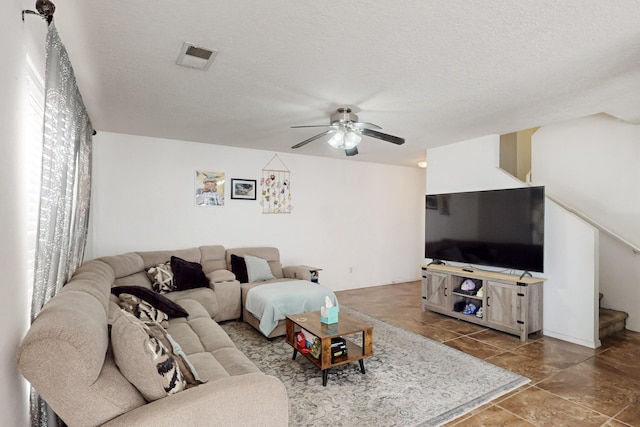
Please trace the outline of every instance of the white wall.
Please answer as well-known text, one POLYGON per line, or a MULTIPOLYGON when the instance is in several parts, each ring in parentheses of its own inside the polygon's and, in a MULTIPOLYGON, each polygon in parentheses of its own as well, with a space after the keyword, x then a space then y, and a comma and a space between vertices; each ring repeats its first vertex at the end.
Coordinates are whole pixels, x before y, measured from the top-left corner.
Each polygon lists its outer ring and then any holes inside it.
POLYGON ((473 191, 502 188, 515 188, 522 187, 522 183, 515 180, 503 171, 497 168, 499 161, 499 135, 489 135, 449 145, 427 150, 428 167, 427 172, 427 193, 446 193, 464 191, 473 191))
POLYGON ((16 351, 28 325, 30 306, 28 302, 28 291, 31 286, 27 279, 26 228, 24 219, 27 215, 25 191, 31 190, 23 184, 26 180, 25 173, 26 137, 24 124, 26 112, 26 66, 25 57, 33 27, 47 27, 38 18, 24 24, 21 20, 22 1, 9 0, 0 3, 0 50, 2 54, 2 65, 0 69, 0 141, 2 148, 0 159, 0 192, 2 199, 0 206, 0 221, 2 228, 0 243, 0 270, 4 273, 0 289, 0 322, 2 329, 0 336, 0 424, 8 426, 23 426, 29 424, 28 409, 27 384, 16 370, 16 351))
POLYGON ((532 162, 533 178, 534 182, 544 182, 550 194, 583 212, 588 212, 590 217, 625 236, 629 240, 640 246, 640 192, 638 187, 640 183, 640 126, 629 124, 604 114, 600 114, 557 124, 541 127, 532 137, 533 151, 532 162))
MULTIPOLYGON (((544 285, 543 334, 590 347, 599 346, 595 300, 597 293, 597 259, 595 254, 597 233, 581 220, 559 208, 547 200, 545 216, 545 272, 539 276, 547 279, 544 285)), ((523 187, 522 183, 499 169, 499 135, 491 135, 428 150, 427 194, 523 187)))
MULTIPOLYGON (((425 174, 423 169, 393 166, 281 153, 277 155, 290 171, 293 209, 291 214, 263 214, 259 201, 231 200, 228 193, 230 178, 260 180, 262 168, 275 156, 272 152, 181 141, 99 132, 94 141, 91 243, 88 254, 96 257, 129 251, 184 248, 201 245, 220 244, 229 247, 266 245, 279 247, 284 265, 307 264, 323 268, 319 281, 333 290, 356 288, 419 279, 423 255, 425 174), (227 176, 225 207, 195 207, 193 199, 195 170, 224 172, 227 176)), ((281 168, 277 158, 272 165, 281 168)))
POLYGON ((543 331, 545 335, 593 348, 600 346, 599 336, 598 315, 598 231, 574 215, 547 199, 545 206, 545 268, 544 277, 548 278, 544 286, 544 304, 543 331))
MULTIPOLYGON (((600 114, 553 125, 544 126, 533 135, 532 147, 533 153, 532 159, 533 181, 546 186, 547 193, 618 234, 635 245, 640 247, 640 126, 629 124, 604 114, 600 114)), ((602 306, 628 312, 627 328, 640 332, 640 256, 605 233, 600 233, 600 290, 604 295, 602 306)))

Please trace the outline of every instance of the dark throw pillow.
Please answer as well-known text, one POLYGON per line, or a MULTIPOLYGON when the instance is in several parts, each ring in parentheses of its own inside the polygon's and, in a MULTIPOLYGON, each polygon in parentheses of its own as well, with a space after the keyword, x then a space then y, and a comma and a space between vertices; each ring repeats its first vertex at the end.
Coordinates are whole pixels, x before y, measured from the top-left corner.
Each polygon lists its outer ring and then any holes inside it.
POLYGON ((248 283, 248 275, 246 265, 244 258, 236 255, 232 253, 230 257, 232 273, 234 273, 237 279, 241 283, 248 283))
POLYGON ((162 295, 150 289, 140 286, 118 286, 111 289, 111 293, 118 296, 123 293, 133 295, 144 300, 157 309, 162 311, 170 317, 187 317, 188 313, 182 306, 162 295))
POLYGON ((203 287, 210 287, 210 282, 203 271, 200 263, 187 261, 178 257, 172 256, 170 262, 174 277, 174 284, 176 288, 175 290, 182 290, 203 287))

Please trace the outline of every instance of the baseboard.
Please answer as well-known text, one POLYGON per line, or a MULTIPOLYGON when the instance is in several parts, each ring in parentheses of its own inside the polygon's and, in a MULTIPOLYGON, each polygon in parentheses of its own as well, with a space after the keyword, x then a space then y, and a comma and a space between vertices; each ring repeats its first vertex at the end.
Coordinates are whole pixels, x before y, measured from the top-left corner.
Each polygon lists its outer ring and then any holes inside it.
POLYGON ((548 330, 543 330, 543 335, 546 336, 569 342, 586 347, 595 349, 601 346, 600 339, 596 339, 592 341, 581 339, 564 334, 548 330))

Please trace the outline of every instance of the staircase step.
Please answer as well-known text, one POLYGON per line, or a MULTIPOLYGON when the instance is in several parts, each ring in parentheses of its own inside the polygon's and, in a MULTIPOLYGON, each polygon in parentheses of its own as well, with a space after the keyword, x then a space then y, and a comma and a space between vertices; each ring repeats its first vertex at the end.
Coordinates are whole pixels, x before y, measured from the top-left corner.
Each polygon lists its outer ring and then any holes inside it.
POLYGON ((599 339, 609 336, 625 329, 626 320, 628 317, 628 313, 616 310, 600 308, 599 311, 599 339))

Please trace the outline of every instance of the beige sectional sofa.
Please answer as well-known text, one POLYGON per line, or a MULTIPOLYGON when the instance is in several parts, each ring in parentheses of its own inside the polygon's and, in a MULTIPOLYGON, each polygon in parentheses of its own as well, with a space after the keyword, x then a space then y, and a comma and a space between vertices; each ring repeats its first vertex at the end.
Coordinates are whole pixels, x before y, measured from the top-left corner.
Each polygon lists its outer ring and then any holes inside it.
POLYGON ((239 318, 241 314, 241 288, 228 268, 225 248, 221 246, 205 246, 186 250, 139 252, 101 258, 84 263, 56 296, 48 302, 33 323, 19 349, 18 362, 19 370, 57 414, 70 426, 182 426, 201 425, 284 426, 288 424, 288 399, 285 387, 277 378, 263 374, 234 344, 217 322, 239 318), (145 269, 167 261, 171 255, 200 264, 211 286, 171 292, 165 295, 186 310, 189 316, 169 318, 166 331, 182 350, 203 383, 151 401, 141 387, 157 387, 157 378, 145 378, 144 369, 129 365, 141 362, 134 355, 142 351, 142 344, 130 338, 140 334, 139 320, 119 309, 117 296, 111 294, 112 286, 139 286, 150 288, 151 283, 145 269), (141 378, 133 379, 123 373, 131 371, 141 378))

